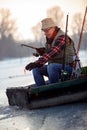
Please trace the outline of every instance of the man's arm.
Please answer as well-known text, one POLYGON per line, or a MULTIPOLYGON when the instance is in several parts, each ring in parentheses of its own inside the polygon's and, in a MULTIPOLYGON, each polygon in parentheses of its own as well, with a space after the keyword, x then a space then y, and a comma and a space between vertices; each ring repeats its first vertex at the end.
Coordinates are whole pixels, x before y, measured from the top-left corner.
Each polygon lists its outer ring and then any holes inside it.
POLYGON ((65 43, 65 36, 61 36, 57 39, 56 44, 57 45, 53 47, 41 57, 36 61, 29 64, 24 68, 27 70, 31 70, 35 68, 43 66, 46 62, 48 62, 49 59, 54 57, 56 55, 61 52, 62 49, 64 49, 65 43))
POLYGON ((36 61, 34 62, 39 64, 41 65, 44 65, 49 59, 54 57, 56 55, 61 52, 62 49, 64 49, 65 43, 65 36, 63 35, 59 37, 56 41, 56 46, 53 47, 41 57, 36 61))

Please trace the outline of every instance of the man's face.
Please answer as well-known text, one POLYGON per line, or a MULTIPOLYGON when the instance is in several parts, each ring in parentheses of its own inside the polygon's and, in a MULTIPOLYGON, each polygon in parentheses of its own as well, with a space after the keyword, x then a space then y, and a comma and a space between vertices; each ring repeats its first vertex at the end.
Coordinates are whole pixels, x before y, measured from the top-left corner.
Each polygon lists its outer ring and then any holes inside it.
POLYGON ((55 27, 52 27, 48 28, 43 30, 43 31, 47 38, 51 38, 54 31, 55 31, 55 27))

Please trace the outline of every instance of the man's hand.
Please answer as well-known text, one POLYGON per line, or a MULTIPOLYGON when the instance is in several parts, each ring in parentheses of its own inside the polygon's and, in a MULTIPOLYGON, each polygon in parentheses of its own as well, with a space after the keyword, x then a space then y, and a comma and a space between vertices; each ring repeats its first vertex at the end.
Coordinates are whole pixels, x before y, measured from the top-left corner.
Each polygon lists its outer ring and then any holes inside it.
POLYGON ((42 66, 44 66, 34 62, 31 63, 29 63, 25 68, 25 69, 30 71, 31 70, 38 67, 38 68, 42 66))
POLYGON ((36 50, 39 54, 41 57, 45 52, 45 48, 43 47, 41 48, 37 48, 36 50))
POLYGON ((39 66, 35 63, 31 63, 29 64, 25 67, 25 69, 30 71, 35 68, 39 66))
POLYGON ((39 57, 39 54, 38 53, 34 53, 32 54, 36 57, 39 57))

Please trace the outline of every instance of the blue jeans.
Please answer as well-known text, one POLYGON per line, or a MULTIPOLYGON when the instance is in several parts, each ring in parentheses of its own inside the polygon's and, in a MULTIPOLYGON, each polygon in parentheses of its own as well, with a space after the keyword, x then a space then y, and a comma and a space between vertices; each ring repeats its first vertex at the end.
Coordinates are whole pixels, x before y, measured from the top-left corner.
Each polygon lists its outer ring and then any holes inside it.
MULTIPOLYGON (((34 79, 37 86, 47 85, 46 84, 46 83, 44 79, 44 76, 47 76, 49 80, 49 83, 56 83, 60 81, 58 80, 62 77, 59 76, 61 76, 62 64, 54 63, 52 63, 48 65, 43 65, 42 67, 38 68, 36 68, 32 70, 34 79)), ((65 69, 71 76, 72 71, 72 67, 71 67, 67 65, 66 64, 65 69)))

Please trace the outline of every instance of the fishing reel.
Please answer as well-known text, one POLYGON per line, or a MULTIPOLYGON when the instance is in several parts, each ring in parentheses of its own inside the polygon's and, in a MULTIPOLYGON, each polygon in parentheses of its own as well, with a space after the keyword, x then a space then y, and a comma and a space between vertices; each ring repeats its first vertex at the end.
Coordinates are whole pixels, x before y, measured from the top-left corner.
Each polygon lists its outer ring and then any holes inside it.
POLYGON ((61 81, 65 81, 69 79, 69 73, 67 71, 63 70, 61 70, 61 81))

